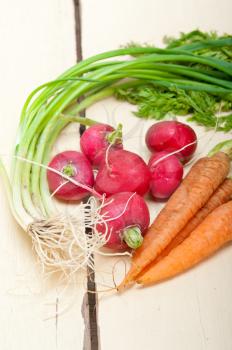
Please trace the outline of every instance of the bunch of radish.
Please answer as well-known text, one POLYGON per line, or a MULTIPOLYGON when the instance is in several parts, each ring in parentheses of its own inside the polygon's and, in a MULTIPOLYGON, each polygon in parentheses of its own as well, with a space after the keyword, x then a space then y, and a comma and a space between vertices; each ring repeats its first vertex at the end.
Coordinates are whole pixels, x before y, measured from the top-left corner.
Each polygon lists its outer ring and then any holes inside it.
POLYGON ((153 153, 147 165, 139 155, 123 149, 122 136, 122 127, 119 123, 118 129, 106 124, 96 124, 85 130, 80 140, 80 146, 82 153, 78 151, 67 151, 57 154, 50 163, 47 175, 50 191, 59 199, 70 201, 80 200, 91 194, 99 197, 103 203, 100 213, 104 218, 104 223, 97 226, 98 232, 103 233, 107 228, 108 236, 106 246, 111 249, 122 250, 129 248, 136 249, 142 244, 142 238, 149 225, 150 218, 147 205, 142 196, 150 192, 155 199, 166 199, 171 195, 181 182, 183 174, 183 163, 189 160, 196 148, 196 134, 188 125, 174 121, 156 123, 149 129, 146 135, 146 142, 148 147, 153 153), (94 170, 98 172, 94 179, 94 170))

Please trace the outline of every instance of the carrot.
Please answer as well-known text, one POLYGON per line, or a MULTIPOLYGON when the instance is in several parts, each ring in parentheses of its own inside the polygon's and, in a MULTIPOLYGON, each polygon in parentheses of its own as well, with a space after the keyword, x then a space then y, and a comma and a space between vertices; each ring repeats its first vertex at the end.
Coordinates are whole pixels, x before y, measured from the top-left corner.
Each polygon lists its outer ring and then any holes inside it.
POLYGON ((172 250, 169 254, 140 277, 137 282, 144 285, 155 283, 174 276, 181 273, 190 268, 211 255, 232 239, 232 201, 230 201, 217 208, 205 218, 205 220, 178 246, 172 250))
POLYGON ((229 158, 224 152, 219 152, 211 157, 206 157, 202 158, 195 163, 177 190, 175 191, 148 230, 141 247, 137 249, 132 259, 132 266, 122 282, 118 287, 118 290, 121 290, 131 282, 135 280, 139 273, 149 264, 156 259, 158 255, 162 252, 171 241, 184 227, 193 216, 197 213, 199 209, 203 207, 217 188, 224 180, 229 172, 230 164, 229 158))
MULTIPOLYGON (((149 269, 170 253, 170 251, 176 247, 186 239, 190 234, 207 216, 210 213, 216 208, 232 199, 232 179, 227 178, 217 189, 213 194, 208 201, 186 225, 173 239, 170 243, 155 260, 149 265, 145 269, 145 270, 149 269)), ((145 271, 140 272, 143 274, 145 271)))

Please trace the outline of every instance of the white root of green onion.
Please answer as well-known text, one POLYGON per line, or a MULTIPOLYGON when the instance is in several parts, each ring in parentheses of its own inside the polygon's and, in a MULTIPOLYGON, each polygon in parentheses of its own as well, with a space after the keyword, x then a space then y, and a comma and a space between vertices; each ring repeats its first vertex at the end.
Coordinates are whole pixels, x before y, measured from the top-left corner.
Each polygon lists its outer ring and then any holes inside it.
MULTIPOLYGON (((149 48, 128 48, 105 53, 86 59, 68 70, 57 79, 39 87, 30 94, 22 110, 17 137, 17 142, 13 156, 11 176, 9 180, 4 167, 0 162, 0 172, 6 185, 8 198, 13 215, 24 230, 32 236, 34 247, 42 263, 46 266, 74 271, 87 265, 91 265, 91 254, 105 244, 106 235, 100 236, 94 230, 93 235, 86 235, 86 227, 95 230, 97 222, 105 222, 99 215, 100 206, 91 199, 88 203, 79 205, 73 214, 67 215, 57 212, 47 184, 46 167, 49 161, 52 148, 62 129, 71 122, 77 122, 86 125, 96 124, 93 120, 79 116, 80 112, 97 101, 114 94, 115 85, 125 87, 138 86, 148 82, 159 86, 192 89, 194 78, 191 74, 191 80, 177 72, 173 78, 173 72, 169 72, 166 66, 162 68, 159 62, 180 62, 194 62, 207 65, 230 77, 232 76, 232 66, 213 58, 199 57, 190 51, 149 48), (108 61, 109 58, 135 54, 141 55, 131 59, 108 61), (85 98, 79 103, 75 102, 81 97, 85 98), (45 167, 37 166, 43 164, 45 167), (21 160, 26 159, 26 163, 21 160)), ((204 83, 196 81, 195 86, 197 90, 219 93, 231 93, 232 87, 226 78, 224 87, 220 86, 221 82, 215 77, 208 76, 206 69, 204 83)))

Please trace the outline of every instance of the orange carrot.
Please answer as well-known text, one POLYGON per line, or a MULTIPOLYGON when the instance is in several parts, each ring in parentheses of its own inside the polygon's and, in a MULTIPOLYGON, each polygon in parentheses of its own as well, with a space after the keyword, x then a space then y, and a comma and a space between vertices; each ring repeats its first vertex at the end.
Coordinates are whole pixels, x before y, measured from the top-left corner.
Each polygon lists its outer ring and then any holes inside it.
POLYGON ((192 267, 215 252, 229 241, 232 240, 232 201, 230 201, 217 208, 207 216, 203 222, 178 246, 172 250, 169 254, 140 277, 137 282, 144 285, 155 283, 179 274, 192 267))
POLYGON ((230 166, 230 161, 228 156, 224 152, 219 152, 211 157, 202 158, 195 163, 177 190, 175 191, 157 217, 145 236, 142 246, 136 251, 132 259, 132 266, 122 282, 118 287, 118 291, 122 289, 131 282, 134 281, 141 271, 149 264, 156 259, 158 255, 162 252, 171 241, 184 227, 192 218, 206 203, 217 188, 224 180, 228 174, 230 166))
POLYGON ((157 258, 152 264, 152 265, 156 263, 162 259, 170 253, 170 251, 183 242, 185 238, 187 238, 190 234, 207 216, 210 213, 216 208, 232 199, 232 179, 227 178, 217 189, 213 194, 208 201, 186 225, 176 236, 157 258))

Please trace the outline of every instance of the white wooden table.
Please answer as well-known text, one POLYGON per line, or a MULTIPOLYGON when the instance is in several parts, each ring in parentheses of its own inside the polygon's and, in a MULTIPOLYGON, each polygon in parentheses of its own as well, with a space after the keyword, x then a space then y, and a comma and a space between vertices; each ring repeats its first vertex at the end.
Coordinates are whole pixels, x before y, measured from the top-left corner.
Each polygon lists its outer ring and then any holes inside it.
MULTIPOLYGON (((107 291, 98 294, 98 317, 100 346, 102 350, 154 350, 232 350, 232 305, 231 300, 232 278, 231 270, 232 256, 232 247, 229 246, 204 263, 179 277, 153 287, 144 289, 132 289, 121 295, 107 291)), ((50 280, 42 275, 31 247, 31 243, 26 234, 19 229, 10 214, 3 187, 0 185, 0 210, 1 218, 0 251, 0 350, 32 349, 56 350, 79 350, 83 348, 84 330, 85 326, 81 312, 84 295, 86 291, 84 283, 72 284, 64 291, 56 279, 50 280)), ((25 0, 8 2, 1 0, 0 5, 0 23, 1 53, 0 57, 1 105, 0 151, 7 165, 14 140, 21 107, 28 93, 39 84, 54 78, 76 61, 74 8, 72 0, 25 0)), ((204 30, 217 30, 221 32, 232 32, 231 18, 232 4, 230 0, 178 0, 174 1, 168 0, 82 0, 82 48, 84 57, 103 51, 116 48, 129 41, 150 42, 160 45, 164 35, 176 35, 180 31, 187 31, 198 27, 204 30)), ((87 111, 88 116, 114 125, 120 121, 125 122, 125 142, 127 148, 139 152, 146 160, 149 155, 141 139, 150 124, 137 119, 130 113, 135 107, 109 99, 100 102, 87 111)), ((123 264, 116 258, 108 258, 96 257, 96 279, 99 289, 106 290, 113 286, 112 279, 112 268, 117 261, 115 276, 118 281, 123 274, 123 264)), ((212 133, 207 133, 200 143, 199 151, 204 152, 226 136, 220 133, 209 142, 212 133)), ((160 208, 160 205, 150 204, 152 219, 160 208)), ((197 127, 197 133, 202 135, 204 129, 197 127)))

